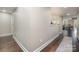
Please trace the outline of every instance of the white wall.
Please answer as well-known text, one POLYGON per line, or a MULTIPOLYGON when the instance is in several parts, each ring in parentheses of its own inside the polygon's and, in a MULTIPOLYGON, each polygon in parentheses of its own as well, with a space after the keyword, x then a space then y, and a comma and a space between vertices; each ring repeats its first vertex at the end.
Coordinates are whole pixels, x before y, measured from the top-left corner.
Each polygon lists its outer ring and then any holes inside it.
MULTIPOLYGON (((34 8, 28 8, 30 7, 25 8, 21 7, 23 8, 18 8, 18 9, 14 15, 15 19, 14 20, 14 35, 18 40, 19 41, 21 42, 24 47, 30 51, 34 51, 36 49, 49 40, 58 34, 61 30, 61 24, 59 25, 50 24, 51 22, 51 18, 50 18, 48 13, 50 10, 43 8, 36 8, 32 7, 34 8)), ((61 19, 62 18, 58 19, 61 20, 61 19)))
POLYGON ((11 15, 9 14, 4 13, 0 13, 0 35, 10 34, 11 32, 11 15))

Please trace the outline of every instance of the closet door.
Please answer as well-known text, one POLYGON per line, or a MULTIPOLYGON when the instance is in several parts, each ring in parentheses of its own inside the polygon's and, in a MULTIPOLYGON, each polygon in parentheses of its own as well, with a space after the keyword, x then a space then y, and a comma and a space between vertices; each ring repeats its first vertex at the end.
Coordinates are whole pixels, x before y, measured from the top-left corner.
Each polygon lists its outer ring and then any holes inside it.
POLYGON ((9 34, 11 31, 11 23, 10 16, 11 18, 10 14, 2 13, 0 13, 0 35, 5 34, 9 34))

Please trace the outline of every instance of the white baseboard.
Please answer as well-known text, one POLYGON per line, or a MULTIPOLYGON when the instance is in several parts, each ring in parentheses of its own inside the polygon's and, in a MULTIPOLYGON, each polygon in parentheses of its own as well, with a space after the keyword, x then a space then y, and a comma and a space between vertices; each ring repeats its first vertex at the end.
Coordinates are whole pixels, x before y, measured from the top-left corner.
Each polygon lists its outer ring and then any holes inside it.
POLYGON ((29 52, 18 40, 14 35, 13 37, 14 39, 20 47, 24 52, 29 52))
MULTIPOLYGON (((54 37, 41 46, 32 52, 39 52, 43 49, 48 45, 59 36, 62 32, 61 32, 54 37)), ((20 47, 24 52, 29 52, 18 40, 14 35, 13 37, 14 39, 20 47)))
POLYGON ((39 52, 43 49, 48 45, 59 36, 62 32, 61 32, 54 37, 41 46, 32 52, 39 52))
POLYGON ((0 34, 0 37, 3 37, 13 35, 13 33, 9 33, 5 34, 0 34))

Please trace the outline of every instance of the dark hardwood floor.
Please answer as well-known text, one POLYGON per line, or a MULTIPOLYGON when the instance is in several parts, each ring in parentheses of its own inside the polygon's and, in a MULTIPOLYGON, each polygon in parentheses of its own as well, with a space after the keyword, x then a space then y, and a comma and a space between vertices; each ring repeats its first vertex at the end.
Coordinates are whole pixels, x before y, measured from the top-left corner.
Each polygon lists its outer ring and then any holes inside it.
MULTIPOLYGON (((6 37, 0 37, 0 52, 24 52, 22 50, 12 37, 13 36, 8 36, 6 37)), ((55 52, 59 45, 62 40, 63 36, 63 34, 60 34, 59 37, 58 37, 46 47, 40 52, 55 52)))
POLYGON ((4 37, 0 37, 0 52, 24 52, 22 50, 14 40, 12 37, 13 36, 8 36, 4 37))
POLYGON ((63 34, 60 34, 59 37, 58 37, 46 47, 40 52, 56 52, 56 50, 61 42, 63 38, 63 34))

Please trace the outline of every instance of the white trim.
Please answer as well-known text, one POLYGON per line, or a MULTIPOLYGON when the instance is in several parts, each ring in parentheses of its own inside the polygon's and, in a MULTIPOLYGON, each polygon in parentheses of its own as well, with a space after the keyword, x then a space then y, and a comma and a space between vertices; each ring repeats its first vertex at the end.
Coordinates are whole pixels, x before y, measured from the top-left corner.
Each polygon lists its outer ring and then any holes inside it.
POLYGON ((43 49, 48 45, 59 36, 62 32, 58 32, 60 33, 58 34, 54 37, 41 46, 32 52, 39 52, 43 49))
POLYGON ((5 34, 0 34, 0 37, 3 37, 13 35, 13 33, 9 33, 5 34))
MULTIPOLYGON (((32 52, 39 52, 43 49, 48 45, 59 36, 62 32, 59 32, 57 35, 50 40, 48 41, 44 44, 39 47, 35 50, 32 52)), ((17 38, 13 35, 14 40, 15 40, 20 47, 24 52, 30 52, 20 43, 22 42, 19 42, 17 38)))
POLYGON ((18 40, 14 35, 13 37, 14 39, 20 47, 24 52, 30 52, 20 43, 22 42, 18 41, 18 40))

